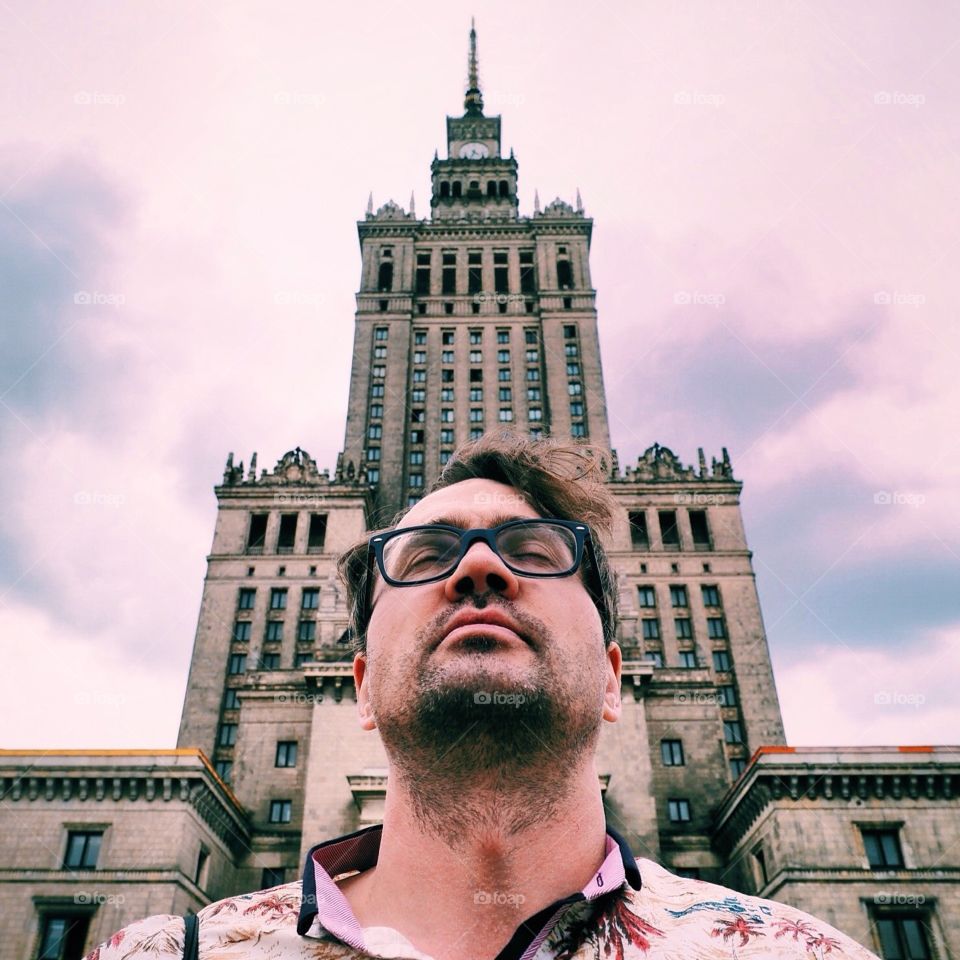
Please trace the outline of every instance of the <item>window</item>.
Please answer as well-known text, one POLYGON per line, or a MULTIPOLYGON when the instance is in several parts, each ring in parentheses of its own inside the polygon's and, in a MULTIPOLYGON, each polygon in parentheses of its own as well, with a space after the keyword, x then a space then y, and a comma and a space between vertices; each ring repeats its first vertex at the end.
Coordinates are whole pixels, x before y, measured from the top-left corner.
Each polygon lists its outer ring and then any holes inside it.
POLYGON ((408 480, 408 485, 412 488, 421 488, 424 484, 424 478, 422 474, 414 473, 410 473, 408 480))
POLYGON ((507 348, 503 350, 499 350, 497 354, 497 359, 498 363, 505 364, 510 362, 510 352, 507 348))
POLYGON ((271 800, 269 811, 269 823, 287 823, 291 822, 292 804, 290 800, 271 800))
POLYGON ((425 403, 425 390, 421 388, 417 389, 413 389, 411 393, 411 402, 416 403, 425 403))
POLYGON ((367 479, 370 484, 375 484, 379 482, 380 477, 380 473, 379 469, 373 468, 367 470, 367 479))
POLYGON ((469 343, 472 345, 478 345, 482 343, 482 329, 472 329, 469 333, 469 343))
POLYGON ((537 329, 527 328, 525 331, 525 343, 529 345, 536 345, 538 341, 537 329))
POLYGON ((528 413, 528 420, 532 422, 542 420, 542 408, 529 408, 528 413))
POLYGON ((439 456, 439 461, 442 466, 446 464, 450 459, 452 455, 452 451, 446 450, 441 450, 439 456))
POLYGON ((279 741, 276 748, 275 767, 291 768, 296 766, 297 760, 297 741, 279 741))
POLYGON ((456 294, 456 252, 444 252, 442 255, 442 272, 441 277, 442 283, 441 292, 444 294, 456 294))
POLYGON ((718 686, 718 696, 720 705, 726 707, 735 707, 738 703, 735 686, 730 685, 718 686))
POLYGON ((565 345, 565 356, 572 358, 576 358, 578 355, 578 345, 575 343, 569 343, 565 345))
POLYGON ((499 294, 505 294, 509 292, 508 273, 508 256, 506 251, 494 251, 494 284, 495 292, 499 294))
POLYGON ((543 435, 543 428, 531 428, 529 432, 531 439, 537 440, 542 439, 543 435))
POLYGON ((299 651, 295 654, 294 663, 296 668, 302 667, 305 664, 314 660, 314 653, 311 651, 299 651))
POLYGON ((528 368, 525 373, 525 379, 529 382, 536 382, 540 381, 540 372, 538 368, 528 368))
POLYGON ((658 516, 661 535, 661 542, 665 550, 678 550, 680 546, 679 531, 677 524, 676 511, 659 511, 658 516))
POLYGON ((381 384, 375 384, 371 386, 371 396, 376 398, 380 398, 384 397, 384 386, 381 384))
POLYGON ((520 289, 523 294, 531 294, 535 292, 535 277, 534 270, 533 251, 529 250, 524 250, 519 252, 520 273, 520 289))
POLYGON ((510 331, 507 329, 497 329, 497 344, 505 344, 510 342, 510 331))
POLYGON ((267 514, 252 514, 250 518, 250 522, 247 545, 247 552, 253 554, 262 554, 264 546, 267 523, 267 514))
POLYGON ((527 363, 535 363, 539 361, 539 351, 535 349, 530 349, 525 352, 525 359, 527 363))
POLYGON ((224 700, 224 709, 227 710, 239 709, 240 704, 237 689, 226 689, 224 700))
POLYGON ((297 637, 298 642, 311 642, 315 640, 316 632, 316 621, 299 621, 297 637))
POLYGON ((644 654, 644 659, 653 663, 655 668, 663 668, 663 662, 662 653, 658 651, 649 651, 644 654))
POLYGON ((692 639, 692 624, 690 618, 677 618, 674 620, 675 626, 675 634, 677 639, 692 639))
POLYGON ((418 445, 423 444, 424 441, 425 431, 421 429, 415 429, 410 432, 410 443, 413 445, 418 445))
POLYGON ((250 610, 254 609, 256 591, 255 588, 244 588, 239 590, 238 609, 243 610, 250 610))
POLYGON ((307 547, 308 553, 320 553, 324 550, 327 521, 327 514, 311 514, 308 532, 308 542, 307 547))
POLYGON ((471 408, 469 416, 471 422, 483 422, 483 412, 482 408, 471 408))
POLYGON ((758 887, 761 888, 767 884, 768 878, 766 860, 766 855, 761 844, 751 852, 756 871, 756 878, 758 882, 758 887))
POLYGON ((654 618, 647 618, 642 620, 642 637, 649 640, 660 639, 660 629, 659 620, 654 618))
POLYGON ((711 549, 711 543, 707 521, 707 515, 705 510, 692 510, 688 511, 690 523, 692 538, 695 550, 707 550, 711 549))
POLYGON ((413 383, 426 383, 426 369, 414 369, 412 379, 413 383))
POLYGON ((730 760, 730 769, 733 779, 736 780, 743 772, 746 766, 746 760, 742 758, 734 758, 730 760))
POLYGON ((688 607, 688 596, 686 586, 680 585, 670 585, 670 591, 671 605, 674 607, 688 607))
POLYGON ((580 364, 577 362, 572 362, 566 364, 566 369, 568 377, 580 377, 580 364))
POLYGON ((454 413, 453 409, 447 408, 441 409, 441 422, 447 422, 452 423, 454 420, 454 413))
POLYGON ((386 341, 388 338, 388 328, 384 327, 376 327, 375 330, 375 341, 386 341))
POLYGON ((703 604, 706 607, 721 607, 721 602, 718 587, 715 585, 702 585, 701 588, 703 604))
POLYGON ((455 331, 451 330, 444 330, 441 335, 441 339, 442 345, 448 346, 454 344, 455 331))
POLYGON ((270 610, 286 609, 287 605, 287 588, 271 588, 270 610))
POLYGON ((384 378, 386 371, 385 365, 381 364, 374 364, 372 368, 372 376, 375 378, 384 378))
POLYGON ((469 402, 482 402, 483 398, 483 392, 482 388, 471 388, 469 391, 469 402))
POLYGON ((40 945, 36 960, 79 960, 83 955, 91 917, 90 913, 45 913, 41 919, 40 945))
POLYGON ((571 437, 582 437, 586 436, 586 426, 582 423, 572 423, 570 429, 571 437))
POLYGON ((271 651, 271 652, 263 652, 258 669, 267 671, 280 669, 280 653, 271 651))
POLYGON ((679 652, 678 663, 681 668, 690 669, 696 668, 698 665, 695 651, 689 650, 684 650, 679 652))
POLYGON ((381 457, 381 448, 377 447, 368 447, 366 451, 366 459, 369 461, 379 461, 381 457))
POLYGON ((539 402, 541 401, 541 389, 538 387, 527 387, 527 397, 528 401, 539 402))
POLYGON ((729 672, 732 668, 728 651, 714 651, 712 655, 714 670, 718 672, 729 672))
POLYGON ((572 324, 565 324, 563 327, 563 334, 565 339, 572 339, 576 337, 576 326, 572 324))
POLYGON ((411 412, 410 419, 411 423, 425 423, 425 411, 422 409, 416 409, 411 412))
POLYGON ((283 514, 280 519, 280 524, 277 543, 277 554, 288 554, 293 552, 297 528, 298 514, 283 514))
POLYGON ((735 744, 743 743, 743 737, 741 725, 739 721, 724 721, 723 725, 724 729, 724 738, 726 743, 735 744))
POLYGON ((235 745, 237 730, 237 724, 231 723, 225 723, 220 726, 218 742, 218 746, 226 747, 235 745))
POLYGON ((232 640, 239 642, 245 642, 250 640, 251 636, 251 623, 248 621, 237 621, 234 625, 233 635, 232 640))
POLYGON ((471 428, 469 432, 469 439, 471 440, 480 439, 483 435, 483 428, 471 428))
POLYGON ((415 283, 415 291, 417 295, 422 296, 430 295, 431 278, 431 256, 430 252, 419 252, 417 255, 417 263, 415 283))
POLYGON ((301 609, 306 610, 314 610, 318 608, 319 596, 319 588, 304 588, 302 592, 301 605, 301 609))
POLYGON ((469 371, 469 383, 481 383, 483 380, 483 370, 480 368, 474 368, 469 371))
POLYGON ((379 345, 374 347, 374 354, 373 352, 374 359, 385 359, 387 355, 387 347, 383 345, 379 345))
POLYGON ((441 362, 445 364, 450 364, 454 363, 454 351, 450 350, 444 350, 441 354, 441 362))
POLYGON ((707 617, 707 633, 709 638, 714 639, 722 639, 726 638, 725 623, 723 617, 707 617))
POLYGON ((228 666, 228 675, 238 675, 246 672, 246 654, 238 653, 233 653, 229 655, 228 666))
POLYGON ((628 516, 630 528, 631 540, 631 544, 634 549, 646 549, 649 545, 649 541, 646 518, 645 512, 641 511, 630 512, 628 516))
POLYGON ((232 761, 219 760, 215 762, 215 771, 218 777, 226 783, 230 783, 232 775, 232 761))
POLYGON ((874 921, 881 948, 882 956, 887 960, 928 960, 932 955, 927 928, 922 915, 916 914, 898 913, 887 915, 875 915, 874 921))
POLYGON ((689 822, 691 818, 689 801, 685 799, 668 799, 668 817, 670 821, 676 823, 689 822))
POLYGON ((570 402, 570 413, 571 417, 582 417, 584 412, 584 406, 582 402, 570 402))
POLYGON ((382 425, 376 424, 371 424, 368 428, 368 439, 382 439, 382 425))
POLYGON ((471 350, 469 353, 469 363, 482 363, 482 351, 478 350, 471 350))
POLYGON ((872 828, 860 827, 868 862, 872 869, 888 869, 899 868, 904 866, 898 828, 872 828))
POLYGON ((576 382, 572 382, 568 384, 568 395, 573 396, 578 396, 582 395, 582 384, 576 382))
POLYGON ((265 642, 278 642, 282 641, 283 635, 283 621, 272 620, 267 622, 266 626, 265 637, 265 642))
POLYGON ((417 364, 422 364, 426 363, 426 351, 418 350, 414 351, 414 355, 413 362, 417 364))
POLYGON ((205 848, 201 846, 198 851, 197 860, 194 875, 194 882, 202 888, 206 885, 207 873, 207 869, 209 862, 209 851, 205 848))
POLYGON ((409 463, 412 465, 421 465, 424 461, 424 455, 423 451, 411 451, 409 455, 409 463))
POLYGON ((67 869, 95 869, 97 865, 103 836, 102 831, 68 831, 67 844, 63 867, 67 869))
POLYGON ((638 605, 642 608, 652 608, 656 607, 656 597, 655 588, 651 585, 638 586, 638 605))
POLYGON ((468 293, 476 294, 482 291, 482 251, 476 250, 468 251, 468 293))
POLYGON ((445 428, 440 430, 440 444, 454 444, 454 430, 445 428))
POLYGON ((442 388, 440 392, 440 398, 441 402, 454 402, 454 392, 453 388, 442 388))
POLYGON ((511 380, 511 370, 504 368, 498 370, 498 380, 501 382, 507 382, 511 380))
POLYGON ((498 397, 499 401, 504 402, 512 402, 512 388, 500 388, 498 392, 498 397))
POLYGON ((286 881, 286 870, 282 867, 266 867, 262 869, 260 888, 261 890, 268 889, 284 884, 286 881))
POLYGON ((425 330, 416 330, 414 333, 414 345, 425 345, 427 341, 427 334, 425 330))
POLYGON ((509 422, 513 421, 513 410, 510 408, 501 408, 499 411, 499 422, 509 422))
POLYGON ((685 764, 682 741, 678 739, 665 739, 661 741, 661 754, 663 765, 668 766, 679 766, 685 764))

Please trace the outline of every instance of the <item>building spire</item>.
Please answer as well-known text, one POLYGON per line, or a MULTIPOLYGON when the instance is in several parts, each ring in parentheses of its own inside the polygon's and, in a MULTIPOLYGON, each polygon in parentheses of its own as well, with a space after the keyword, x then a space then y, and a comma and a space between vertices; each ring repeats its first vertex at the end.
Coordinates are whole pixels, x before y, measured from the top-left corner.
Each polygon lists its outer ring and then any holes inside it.
POLYGON ((474 18, 471 18, 470 42, 468 64, 468 76, 466 96, 464 104, 466 116, 483 116, 483 102, 479 84, 477 57, 476 31, 474 24, 474 18))

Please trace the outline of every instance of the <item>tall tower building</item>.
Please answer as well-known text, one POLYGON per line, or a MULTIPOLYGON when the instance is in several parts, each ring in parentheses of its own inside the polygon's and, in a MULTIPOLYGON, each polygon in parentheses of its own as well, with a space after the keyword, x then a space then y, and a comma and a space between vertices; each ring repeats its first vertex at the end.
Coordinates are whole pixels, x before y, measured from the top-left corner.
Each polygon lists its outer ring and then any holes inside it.
POLYGON ((425 493, 457 445, 490 430, 588 440, 609 453, 609 487, 620 507, 607 546, 620 589, 623 715, 603 729, 596 762, 608 821, 637 852, 679 872, 793 904, 828 921, 888 957, 948 956, 960 949, 959 887, 958 747, 787 748, 740 506, 741 487, 727 454, 688 466, 658 443, 623 468, 611 449, 589 257, 592 225, 581 204, 558 200, 520 215, 517 159, 503 154, 500 117, 485 116, 472 29, 463 116, 446 118, 446 157, 433 157, 430 216, 422 220, 390 200, 358 223, 361 264, 344 450, 331 472, 297 447, 267 470, 228 459, 216 496, 217 511, 176 751, 0 751, 0 938, 15 955, 75 960, 128 922, 151 913, 183 913, 222 897, 295 880, 309 846, 381 820, 388 782, 386 757, 379 737, 358 727, 346 602, 335 571, 337 555, 425 493))

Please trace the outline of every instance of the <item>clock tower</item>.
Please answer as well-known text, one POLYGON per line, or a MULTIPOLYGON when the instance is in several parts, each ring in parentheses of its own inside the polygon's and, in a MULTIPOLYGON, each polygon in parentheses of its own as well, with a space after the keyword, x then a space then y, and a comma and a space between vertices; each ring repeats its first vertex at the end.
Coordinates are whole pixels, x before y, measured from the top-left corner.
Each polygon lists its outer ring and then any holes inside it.
POLYGON ((478 75, 476 30, 471 23, 467 89, 464 103, 465 111, 462 117, 447 117, 447 159, 435 158, 432 165, 432 216, 438 220, 487 219, 517 218, 517 164, 512 154, 506 159, 501 156, 501 117, 485 117, 478 75))

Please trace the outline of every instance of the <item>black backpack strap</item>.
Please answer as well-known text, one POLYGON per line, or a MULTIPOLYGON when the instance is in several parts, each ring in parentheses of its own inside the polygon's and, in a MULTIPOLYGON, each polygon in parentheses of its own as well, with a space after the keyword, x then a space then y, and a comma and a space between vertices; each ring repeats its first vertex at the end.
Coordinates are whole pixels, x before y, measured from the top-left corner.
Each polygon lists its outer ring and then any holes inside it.
POLYGON ((184 960, 198 960, 199 956, 198 934, 199 932, 199 920, 197 915, 193 913, 189 913, 183 916, 185 926, 184 947, 184 951, 183 956, 184 960))

